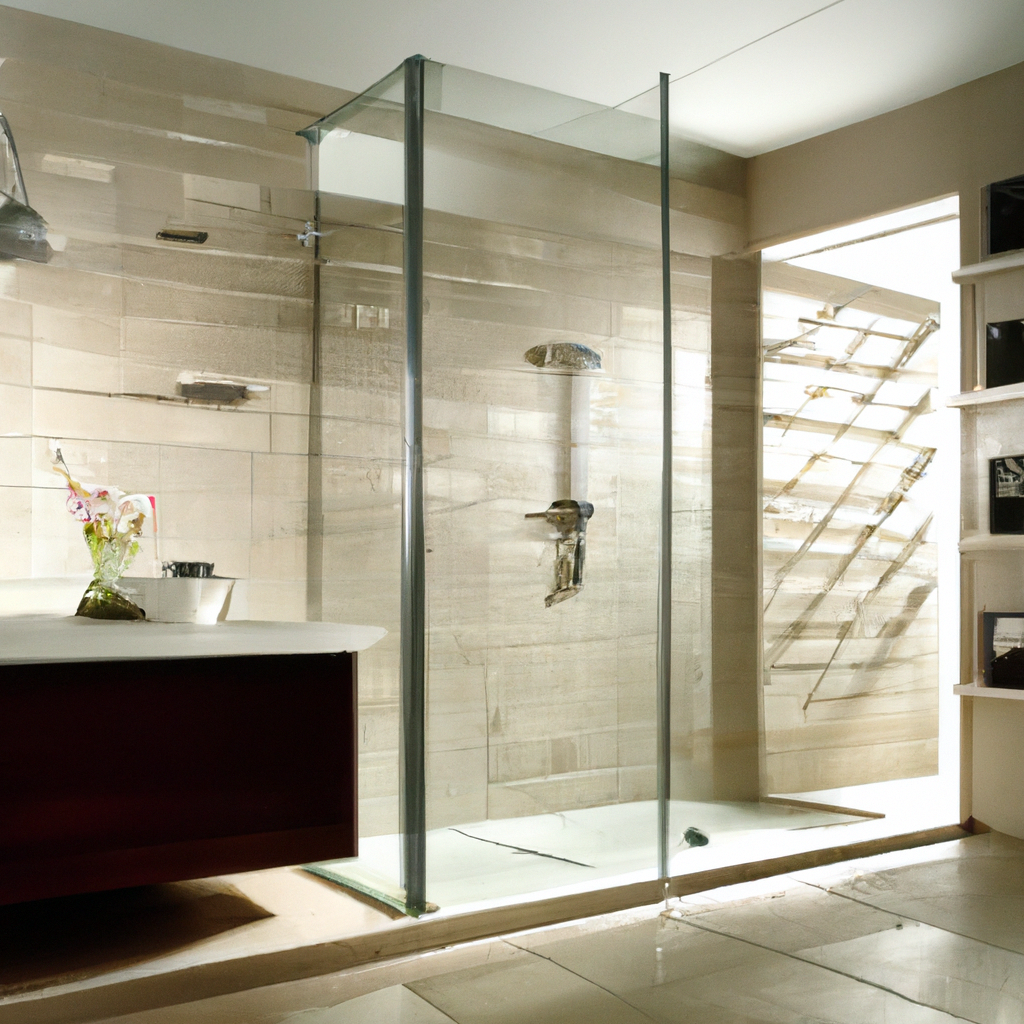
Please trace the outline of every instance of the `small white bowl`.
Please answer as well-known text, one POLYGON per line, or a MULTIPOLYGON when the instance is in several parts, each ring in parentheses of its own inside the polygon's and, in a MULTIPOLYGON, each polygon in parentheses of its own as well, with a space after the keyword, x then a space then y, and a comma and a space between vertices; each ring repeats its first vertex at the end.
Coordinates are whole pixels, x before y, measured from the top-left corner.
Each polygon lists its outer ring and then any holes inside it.
POLYGON ((203 624, 214 624, 225 619, 235 579, 217 577, 201 578, 177 577, 122 577, 116 585, 145 611, 147 620, 162 622, 189 622, 203 624))

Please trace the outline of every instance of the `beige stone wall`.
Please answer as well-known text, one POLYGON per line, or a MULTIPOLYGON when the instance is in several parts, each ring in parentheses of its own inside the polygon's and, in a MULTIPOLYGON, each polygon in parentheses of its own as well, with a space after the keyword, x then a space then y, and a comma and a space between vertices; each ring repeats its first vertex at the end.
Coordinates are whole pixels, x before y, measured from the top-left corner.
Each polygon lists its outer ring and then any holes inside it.
POLYGON ((963 264, 975 263, 981 253, 981 191, 986 184, 1022 173, 1024 169, 1024 64, 1019 64, 922 101, 752 159, 749 166, 749 245, 754 248, 956 193, 961 197, 961 251, 963 264))
MULTIPOLYGON (((565 235, 515 223, 515 202, 507 202, 505 223, 431 212, 427 223, 424 391, 428 572, 428 827, 655 797, 655 652, 660 482, 661 376, 660 252, 643 244, 565 235), (538 370, 523 358, 531 346, 561 341, 584 343, 602 353, 603 371, 590 377, 590 467, 587 497, 597 508, 588 530, 585 588, 577 597, 546 609, 555 549, 546 526, 524 517, 569 494, 570 376, 538 370)), ((392 632, 360 659, 362 833, 397 829, 398 660, 403 322, 401 312, 401 237, 393 231, 393 209, 324 196, 322 294, 324 611, 330 618, 383 623, 392 632)), ((676 388, 675 577, 673 796, 710 795, 709 430, 710 259, 678 256, 674 264, 676 388)), ((563 220, 586 221, 581 209, 562 211, 563 220)), ((594 235, 603 227, 600 215, 590 218, 594 235)))
MULTIPOLYGON (((91 565, 79 526, 65 510, 60 479, 50 471, 49 438, 60 439, 67 464, 86 482, 107 483, 157 496, 160 558, 213 560, 218 573, 241 579, 233 614, 270 618, 305 618, 306 459, 312 311, 312 260, 294 237, 311 211, 306 143, 293 132, 344 98, 338 91, 57 20, 0 7, 0 105, 15 134, 30 200, 64 242, 48 266, 15 261, 0 264, 0 508, 6 530, 0 575, 8 581, 88 575, 91 565), (177 391, 179 373, 205 372, 270 387, 239 409, 184 402, 177 391), (208 231, 203 247, 158 241, 155 232, 169 226, 208 231)), ((18 588, 13 612, 68 594, 40 586, 18 588)), ((153 573, 156 547, 148 534, 132 573, 153 573)))
MULTIPOLYGON (((360 660, 360 779, 363 834, 397 828, 399 521, 401 461, 401 211, 323 196, 327 261, 319 270, 294 236, 313 214, 305 141, 293 133, 348 98, 334 90, 60 21, 0 8, 0 105, 15 131, 31 201, 67 243, 48 266, 0 264, 0 510, 7 524, 2 569, 8 611, 56 598, 43 581, 88 575, 86 548, 49 466, 48 438, 60 438, 65 459, 83 479, 157 495, 161 558, 203 559, 241 580, 231 614, 256 618, 324 618, 386 625, 390 636, 360 660), (181 401, 176 378, 184 370, 269 386, 238 409, 181 401), (160 242, 154 234, 166 226, 208 231, 203 247, 160 242), (312 388, 316 312, 320 312, 320 385, 312 388)), ((654 649, 658 537, 661 323, 656 170, 505 134, 487 141, 513 188, 475 198, 481 207, 433 217, 428 262, 426 428, 430 589, 429 795, 431 825, 654 797, 654 649), (522 517, 567 494, 569 379, 527 365, 525 350, 553 340, 580 340, 602 352, 606 370, 592 380, 590 493, 597 510, 589 531, 586 591, 565 605, 544 608, 555 547, 542 524, 522 517)), ((675 257, 676 462, 673 796, 710 796, 709 429, 710 256, 742 246, 743 199, 688 182, 673 183, 674 247, 697 255, 675 257)), ((153 573, 155 549, 149 536, 133 573, 153 573)))

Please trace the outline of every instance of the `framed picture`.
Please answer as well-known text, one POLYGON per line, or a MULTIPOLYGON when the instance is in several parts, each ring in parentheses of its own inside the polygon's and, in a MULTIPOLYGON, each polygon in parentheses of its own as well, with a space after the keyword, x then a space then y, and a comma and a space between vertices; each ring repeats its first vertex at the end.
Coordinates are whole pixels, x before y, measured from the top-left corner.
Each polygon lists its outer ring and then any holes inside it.
POLYGON ((1024 534, 1024 455, 1013 455, 990 460, 990 534, 1024 534))
POLYGON ((982 672, 984 685, 1001 688, 1024 689, 1024 612, 982 612, 983 638, 983 659, 982 672))
POLYGON ((1007 385, 1024 381, 1024 320, 1014 320, 986 323, 986 387, 990 388, 1007 385))
POLYGON ((987 223, 988 234, 987 249, 990 255, 1024 248, 1024 174, 990 184, 986 187, 987 223))

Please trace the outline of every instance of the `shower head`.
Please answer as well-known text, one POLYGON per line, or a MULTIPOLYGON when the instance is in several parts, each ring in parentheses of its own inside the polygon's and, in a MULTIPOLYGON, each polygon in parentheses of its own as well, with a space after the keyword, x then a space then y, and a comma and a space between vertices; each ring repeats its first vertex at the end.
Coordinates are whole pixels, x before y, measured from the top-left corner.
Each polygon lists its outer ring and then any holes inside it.
POLYGON ((583 344, 557 342, 532 347, 525 354, 525 360, 539 368, 566 371, 601 370, 601 354, 583 344))

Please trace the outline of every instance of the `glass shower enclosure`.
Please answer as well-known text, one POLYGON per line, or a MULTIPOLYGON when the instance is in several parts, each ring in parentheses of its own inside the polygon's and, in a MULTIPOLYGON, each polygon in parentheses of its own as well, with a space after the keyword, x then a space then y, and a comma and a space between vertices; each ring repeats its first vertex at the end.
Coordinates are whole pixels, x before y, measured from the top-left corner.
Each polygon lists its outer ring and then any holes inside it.
MULTIPOLYGON (((214 611, 262 636, 293 623, 386 628, 388 633, 358 656, 359 857, 310 867, 413 913, 622 886, 620 905, 660 899, 666 879, 836 841, 818 827, 854 820, 839 812, 763 799, 759 595, 760 452, 759 260, 746 247, 745 161, 676 135, 667 116, 668 82, 616 110, 417 57, 295 138, 272 120, 243 122, 261 148, 185 143, 175 134, 142 165, 103 136, 82 164, 78 130, 18 136, 31 194, 66 247, 45 266, 18 259, 5 265, 3 500, 7 518, 0 623, 30 615, 71 617, 89 580, 90 555, 55 462, 88 487, 120 486, 152 510, 126 586, 166 592, 162 564, 205 567, 232 596, 214 611)), ((218 111, 202 131, 226 143, 238 127, 218 111)), ((337 780, 310 771, 311 793, 337 780)))
POLYGON ((671 796, 710 796, 705 735, 709 713, 710 419, 708 378, 711 252, 727 251, 738 231, 723 213, 736 190, 735 158, 668 137, 667 78, 661 82, 659 118, 627 113, 413 56, 362 95, 307 129, 317 181, 315 370, 311 417, 321 424, 311 454, 310 546, 321 569, 310 573, 310 608, 326 618, 383 623, 391 636, 360 658, 361 856, 314 869, 418 914, 433 904, 466 904, 541 890, 587 888, 618 878, 667 878, 673 856, 702 842, 701 821, 672 820, 671 796), (682 155, 692 182, 670 180, 671 162, 682 155), (672 252, 672 231, 685 238, 695 255, 672 252))

